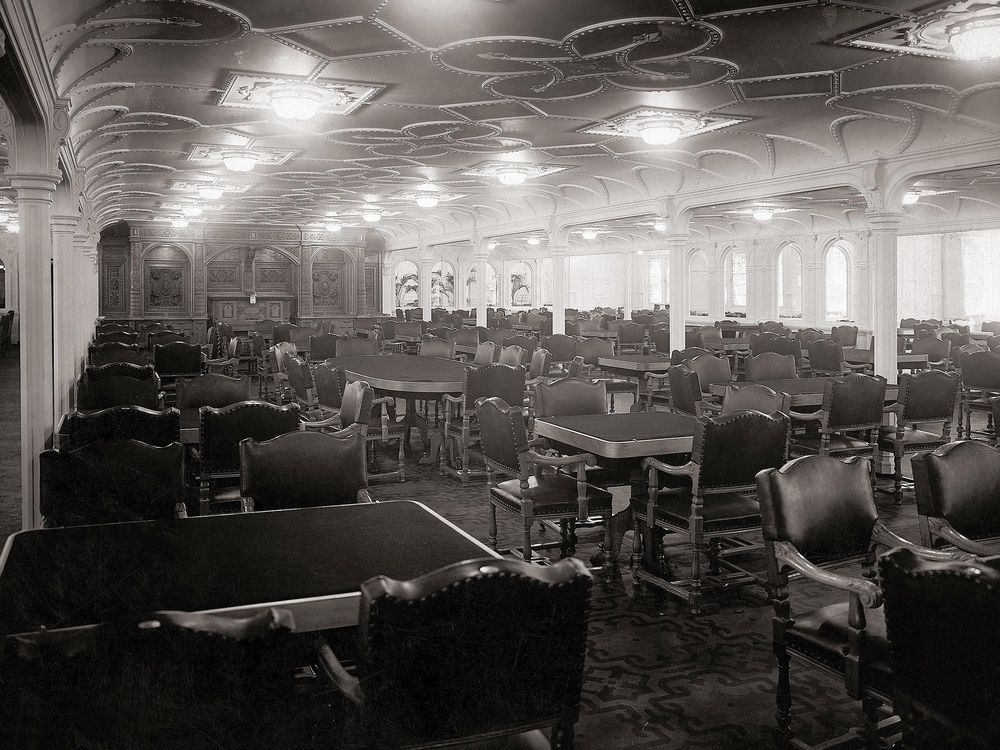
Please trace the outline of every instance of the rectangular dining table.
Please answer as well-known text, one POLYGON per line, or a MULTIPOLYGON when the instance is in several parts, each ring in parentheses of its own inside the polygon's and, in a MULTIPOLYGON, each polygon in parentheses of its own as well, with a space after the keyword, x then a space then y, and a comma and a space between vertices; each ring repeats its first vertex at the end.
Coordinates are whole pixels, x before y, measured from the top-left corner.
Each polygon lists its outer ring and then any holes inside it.
MULTIPOLYGON (((789 394, 792 398, 792 407, 807 406, 822 406, 826 381, 834 379, 830 377, 818 377, 814 378, 801 378, 751 381, 758 384, 766 386, 776 391, 789 394)), ((723 397, 729 387, 749 384, 751 380, 743 383, 718 383, 710 385, 710 393, 714 396, 723 397)), ((887 384, 886 395, 886 402, 893 402, 897 399, 898 389, 897 384, 887 384)))
MULTIPOLYGON (((927 354, 896 353, 897 369, 926 369, 929 359, 927 354)), ((874 363, 874 351, 867 349, 843 347, 844 361, 854 364, 870 364, 874 363)))

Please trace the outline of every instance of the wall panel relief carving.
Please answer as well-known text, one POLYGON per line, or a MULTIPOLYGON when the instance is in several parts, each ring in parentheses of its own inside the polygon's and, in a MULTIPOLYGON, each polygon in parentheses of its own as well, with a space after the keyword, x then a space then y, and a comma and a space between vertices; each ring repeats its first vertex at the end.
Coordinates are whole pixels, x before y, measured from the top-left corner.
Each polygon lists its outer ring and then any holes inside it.
POLYGON ((145 271, 145 295, 144 306, 147 310, 186 311, 185 293, 187 269, 177 266, 171 266, 155 264, 147 264, 145 271))
POLYGON ((345 310, 344 287, 344 264, 322 263, 314 263, 312 270, 312 300, 315 311, 333 312, 345 310))
POLYGON ((256 272, 255 286, 258 291, 283 291, 290 292, 294 291, 291 268, 289 263, 256 263, 256 272))
POLYGON ((124 292, 126 271, 126 265, 124 261, 113 263, 105 263, 104 270, 102 310, 102 314, 123 314, 127 312, 124 292))
POLYGON ((242 282, 241 277, 241 265, 237 262, 213 262, 208 265, 208 289, 211 291, 240 291, 242 282))

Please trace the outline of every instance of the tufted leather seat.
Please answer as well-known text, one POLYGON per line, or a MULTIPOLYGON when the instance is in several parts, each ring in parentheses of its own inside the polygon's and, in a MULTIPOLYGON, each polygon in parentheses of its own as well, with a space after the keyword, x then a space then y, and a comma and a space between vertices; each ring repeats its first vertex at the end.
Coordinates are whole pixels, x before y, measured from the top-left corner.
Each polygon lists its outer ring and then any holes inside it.
MULTIPOLYGON (((704 530, 709 533, 760 527, 759 505, 755 499, 736 493, 723 493, 707 496, 701 511, 704 530)), ((673 493, 659 495, 656 500, 655 515, 656 519, 668 522, 674 527, 686 530, 690 528, 691 504, 692 496, 689 488, 673 493)), ((645 513, 648 507, 645 498, 632 497, 630 501, 634 512, 645 513)))
MULTIPOLYGON (((576 479, 561 473, 543 474, 539 477, 533 476, 528 478, 529 489, 534 515, 575 515, 577 511, 577 488, 576 479)), ((491 491, 491 496, 504 507, 520 514, 523 501, 519 479, 511 479, 498 483, 491 491)), ((593 515, 611 510, 611 493, 587 484, 588 509, 593 515)))

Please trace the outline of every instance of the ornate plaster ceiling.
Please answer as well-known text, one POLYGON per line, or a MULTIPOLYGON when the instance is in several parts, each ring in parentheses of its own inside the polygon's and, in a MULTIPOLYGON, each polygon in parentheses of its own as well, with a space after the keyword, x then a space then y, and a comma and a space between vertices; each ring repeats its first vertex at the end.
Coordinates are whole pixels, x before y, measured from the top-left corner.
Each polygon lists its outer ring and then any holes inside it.
MULTIPOLYGON (((961 62, 939 45, 941 20, 971 4, 922 0, 757 2, 731 0, 302 0, 287 3, 270 0, 31 0, 59 93, 71 100, 71 142, 100 222, 162 218, 192 184, 220 183, 228 190, 203 221, 316 224, 334 214, 356 222, 367 197, 384 212, 378 227, 394 240, 503 226, 507 222, 603 207, 1000 137, 1000 63, 961 62), (310 82, 336 95, 311 120, 281 120, 267 108, 268 87, 280 82, 310 82), (704 118, 704 127, 668 146, 650 146, 626 127, 631 114, 644 110, 681 112, 704 118), (251 173, 230 173, 219 160, 224 150, 256 150, 265 161, 251 173), (498 185, 495 166, 514 163, 542 172, 516 187, 498 185), (417 208, 414 195, 425 189, 446 193, 434 208, 417 208)), ((810 223, 818 213, 833 222, 849 222, 853 199, 837 210, 805 198, 772 221, 810 223)), ((695 226, 710 234, 743 219, 722 209, 696 216, 695 226)))

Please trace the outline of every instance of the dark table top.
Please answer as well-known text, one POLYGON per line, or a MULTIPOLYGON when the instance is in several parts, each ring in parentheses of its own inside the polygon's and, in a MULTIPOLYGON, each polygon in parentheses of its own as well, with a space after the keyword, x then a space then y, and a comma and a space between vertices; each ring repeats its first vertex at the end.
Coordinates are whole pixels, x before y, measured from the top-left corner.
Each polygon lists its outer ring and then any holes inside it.
POLYGON ((663 372, 670 368, 670 358, 653 354, 617 354, 609 357, 599 357, 598 364, 602 368, 635 372, 644 372, 648 371, 663 372))
MULTIPOLYGON (((814 406, 821 405, 826 382, 835 379, 831 377, 815 377, 813 378, 803 378, 751 381, 757 384, 763 385, 779 392, 783 392, 792 396, 792 406, 814 406)), ((717 396, 724 396, 727 388, 733 385, 738 386, 751 383, 718 383, 710 386, 711 394, 717 396)), ((888 383, 886 391, 886 401, 895 401, 898 394, 898 385, 888 383)))
POLYGON ((466 364, 455 360, 433 357, 426 357, 398 354, 383 355, 368 355, 334 358, 327 361, 334 365, 343 367, 349 380, 364 380, 377 390, 398 393, 461 393, 464 389, 466 364))
POLYGON ((540 417, 535 419, 535 431, 537 435, 608 458, 631 458, 664 455, 690 452, 696 419, 692 417, 670 413, 653 412, 622 413, 599 415, 583 415, 560 417, 540 417))
POLYGON ((462 560, 495 556, 492 551, 420 503, 405 501, 391 502, 24 531, 9 537, 0 559, 0 634, 9 634, 47 628, 86 626, 122 616, 136 616, 163 609, 244 614, 270 605, 292 609, 298 631, 350 626, 357 622, 360 583, 379 574, 406 580, 462 560))

